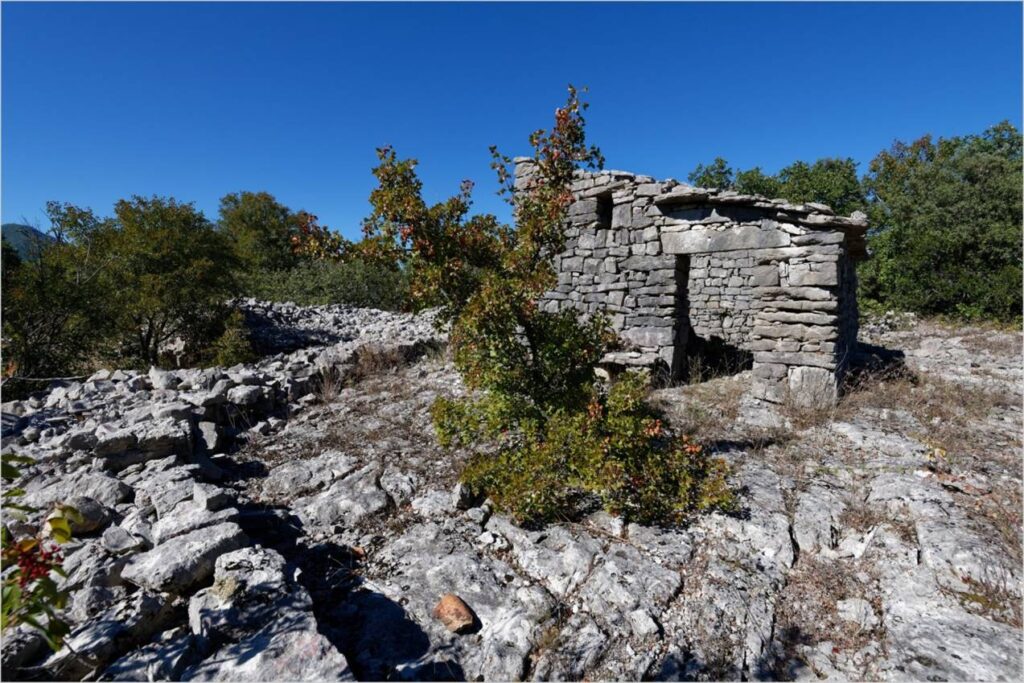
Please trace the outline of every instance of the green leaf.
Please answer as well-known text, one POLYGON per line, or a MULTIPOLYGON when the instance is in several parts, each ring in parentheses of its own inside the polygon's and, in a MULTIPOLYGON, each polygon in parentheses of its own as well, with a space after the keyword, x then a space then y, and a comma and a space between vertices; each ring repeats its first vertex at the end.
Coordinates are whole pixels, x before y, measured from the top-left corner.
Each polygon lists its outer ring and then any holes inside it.
POLYGON ((69 521, 63 517, 60 516, 47 519, 47 525, 49 528, 50 535, 58 544, 63 544, 71 540, 72 535, 69 521))

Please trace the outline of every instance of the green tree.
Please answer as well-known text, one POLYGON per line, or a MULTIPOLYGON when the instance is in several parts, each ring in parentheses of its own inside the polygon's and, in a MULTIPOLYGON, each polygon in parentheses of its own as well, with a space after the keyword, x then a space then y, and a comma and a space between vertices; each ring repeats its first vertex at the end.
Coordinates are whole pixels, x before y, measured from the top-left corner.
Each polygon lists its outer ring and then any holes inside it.
POLYGON ((296 215, 287 207, 280 203, 269 193, 245 191, 226 195, 220 199, 219 226, 230 238, 236 255, 243 268, 249 271, 261 269, 272 270, 286 269, 295 265, 298 260, 294 252, 294 242, 299 234, 299 225, 296 215))
POLYGON ((693 185, 699 187, 725 190, 733 188, 735 182, 734 171, 723 157, 716 157, 710 165, 699 164, 688 176, 688 181, 693 185))
POLYGON ((754 168, 736 173, 734 189, 743 194, 761 195, 770 198, 775 198, 783 196, 782 184, 776 176, 764 174, 759 166, 754 168))
POLYGON ((857 164, 851 159, 822 158, 811 164, 801 161, 794 162, 774 175, 765 174, 760 167, 744 170, 733 170, 724 159, 718 156, 710 165, 699 164, 688 176, 689 181, 696 186, 726 190, 735 190, 743 194, 754 194, 774 198, 783 198, 795 203, 814 202, 827 204, 839 214, 848 214, 855 210, 863 210, 866 205, 865 193, 857 174, 857 164))
POLYGON ((857 163, 852 159, 822 158, 809 165, 803 161, 798 161, 782 169, 777 176, 779 184, 778 195, 790 201, 798 203, 813 202, 828 204, 837 214, 848 215, 856 210, 863 210, 866 206, 865 192, 857 173, 857 163))
MULTIPOLYGON (((52 242, 40 242, 34 258, 21 262, 11 261, 5 251, 2 298, 5 377, 40 378, 73 374, 85 368, 88 361, 111 330, 109 300, 109 291, 101 279, 113 260, 103 245, 112 229, 110 222, 98 219, 90 210, 50 201, 46 209, 51 222, 52 242)), ((3 391, 18 394, 37 386, 16 379, 5 383, 3 391)))
POLYGON ((228 367, 242 363, 252 363, 256 357, 245 322, 244 314, 239 310, 234 310, 226 319, 223 332, 213 343, 210 350, 212 355, 213 362, 217 365, 228 367))
POLYGON ((875 255, 860 270, 863 295, 884 305, 927 314, 943 314, 1013 320, 1021 316, 1022 141, 1020 132, 1009 122, 1002 122, 980 134, 934 140, 928 135, 910 143, 896 142, 872 160, 865 182, 872 200, 869 213, 872 229, 868 244, 875 255))
POLYGON ((162 347, 170 340, 180 338, 194 348, 205 346, 217 334, 226 314, 225 303, 236 290, 234 274, 238 264, 226 233, 217 230, 191 203, 183 203, 170 198, 133 196, 130 200, 121 200, 115 205, 116 227, 109 235, 107 246, 113 261, 105 276, 115 299, 117 328, 126 351, 144 363, 159 364, 162 347))

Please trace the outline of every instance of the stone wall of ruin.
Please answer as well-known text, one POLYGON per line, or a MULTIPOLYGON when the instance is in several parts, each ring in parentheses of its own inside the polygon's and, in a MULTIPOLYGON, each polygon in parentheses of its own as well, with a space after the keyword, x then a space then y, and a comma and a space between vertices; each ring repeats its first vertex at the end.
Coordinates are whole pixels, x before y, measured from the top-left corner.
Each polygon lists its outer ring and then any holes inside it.
MULTIPOLYGON (((625 346, 605 359, 614 364, 661 367, 675 375, 685 365, 686 339, 716 340, 753 354, 754 394, 777 403, 790 395, 809 403, 833 397, 856 340, 857 322, 855 260, 864 254, 865 217, 837 217, 823 204, 794 205, 784 201, 699 188, 618 171, 595 173, 578 172, 573 188, 575 199, 568 213, 565 251, 554 258, 559 281, 543 303, 548 310, 574 309, 585 314, 605 311, 625 346)), ((519 191, 528 188, 535 172, 531 162, 517 159, 516 186, 519 191)))

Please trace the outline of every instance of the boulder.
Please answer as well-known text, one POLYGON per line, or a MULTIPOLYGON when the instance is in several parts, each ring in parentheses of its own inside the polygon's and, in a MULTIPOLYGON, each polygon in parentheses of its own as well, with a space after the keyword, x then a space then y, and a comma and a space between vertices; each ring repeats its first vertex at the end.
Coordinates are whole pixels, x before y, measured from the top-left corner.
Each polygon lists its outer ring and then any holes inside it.
POLYGON ((189 604, 189 622, 194 636, 219 648, 209 658, 185 672, 183 678, 193 680, 262 681, 270 680, 353 680, 347 660, 327 638, 318 632, 309 594, 296 580, 295 572, 276 551, 263 548, 247 548, 223 555, 216 560, 214 584, 194 595, 189 604))
POLYGON ((172 372, 161 370, 155 367, 151 367, 148 374, 149 379, 153 388, 163 390, 176 388, 180 382, 179 378, 172 372))
POLYGON ((152 527, 152 537, 156 544, 163 543, 173 538, 193 531, 225 522, 235 521, 239 511, 235 508, 227 508, 215 511, 211 511, 204 505, 192 500, 187 500, 181 502, 167 514, 154 523, 152 527))
POLYGON ((197 506, 210 511, 220 510, 233 502, 235 497, 233 493, 227 489, 210 484, 200 482, 196 482, 193 486, 193 501, 197 506))
POLYGON ((117 681, 145 681, 180 680, 184 669, 199 660, 201 654, 196 639, 185 627, 170 630, 159 636, 157 640, 123 656, 108 667, 100 676, 100 680, 117 681))
POLYGON ((120 655, 143 643, 165 627, 173 615, 173 604, 166 596, 138 590, 135 594, 124 598, 103 613, 79 626, 66 639, 66 645, 45 663, 45 668, 52 680, 79 680, 94 670, 103 668, 120 655))
POLYGON ((130 449, 134 448, 137 443, 138 439, 135 433, 127 429, 123 429, 98 436, 97 440, 93 449, 94 454, 99 457, 106 457, 119 455, 130 449))
POLYGON ((112 511, 94 498, 83 496, 74 496, 66 501, 65 505, 74 509, 75 514, 69 516, 71 530, 74 535, 85 535, 105 528, 110 522, 112 518, 112 511))
POLYGON ((116 554, 122 554, 131 552, 145 547, 146 541, 144 538, 136 536, 130 533, 124 528, 120 526, 111 526, 104 531, 101 541, 103 547, 109 552, 116 554))
POLYGON ((156 591, 181 594, 209 579, 213 573, 215 559, 221 555, 246 545, 248 540, 241 528, 236 524, 228 522, 196 530, 174 538, 146 552, 132 557, 122 572, 123 579, 140 587, 156 591))
POLYGON ((261 401, 264 395, 262 387, 254 385, 244 385, 234 387, 227 392, 227 401, 238 406, 251 406, 255 405, 261 401))

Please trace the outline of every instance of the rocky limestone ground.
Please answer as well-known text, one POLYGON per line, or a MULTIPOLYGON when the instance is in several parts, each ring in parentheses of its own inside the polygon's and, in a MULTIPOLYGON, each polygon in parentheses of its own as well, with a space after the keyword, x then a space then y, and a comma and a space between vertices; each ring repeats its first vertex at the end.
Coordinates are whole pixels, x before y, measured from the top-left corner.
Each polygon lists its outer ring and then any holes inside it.
MULTIPOLYGON (((1021 673, 1021 488, 1022 378, 1020 334, 942 326, 894 317, 864 327, 861 366, 839 407, 765 407, 744 397, 750 373, 656 391, 654 399, 676 430, 689 432, 730 462, 742 509, 736 515, 704 515, 685 528, 643 527, 595 511, 544 529, 522 530, 456 485, 463 452, 443 452, 433 437, 428 410, 435 397, 464 391, 428 319, 353 309, 304 309, 250 303, 280 331, 294 323, 324 347, 290 350, 241 368, 99 375, 28 401, 4 404, 4 449, 36 457, 24 480, 27 501, 40 507, 62 499, 84 511, 83 522, 65 553, 73 631, 64 650, 53 655, 30 630, 4 634, 4 677, 119 680, 500 679, 901 679, 1018 680, 1021 673)), ((32 531, 7 519, 14 533, 32 531)))

